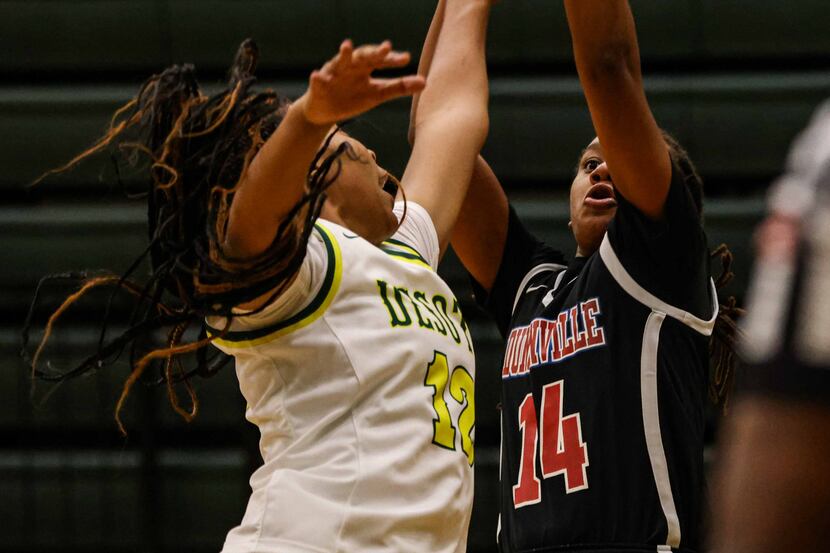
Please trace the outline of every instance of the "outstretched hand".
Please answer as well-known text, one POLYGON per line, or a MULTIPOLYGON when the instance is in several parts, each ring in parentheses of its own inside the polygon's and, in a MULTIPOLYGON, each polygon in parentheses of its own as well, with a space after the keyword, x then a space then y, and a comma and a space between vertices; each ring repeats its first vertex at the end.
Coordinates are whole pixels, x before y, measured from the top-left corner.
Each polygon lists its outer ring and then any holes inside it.
POLYGON ((422 90, 425 86, 425 77, 417 75, 409 75, 397 78, 375 78, 371 76, 375 70, 407 66, 410 61, 410 53, 393 51, 390 41, 385 41, 378 45, 366 45, 355 48, 350 40, 345 40, 341 45, 338 53, 320 69, 312 72, 309 81, 309 89, 301 100, 303 104, 303 113, 310 122, 321 125, 333 124, 358 115, 394 98, 411 95, 422 90))

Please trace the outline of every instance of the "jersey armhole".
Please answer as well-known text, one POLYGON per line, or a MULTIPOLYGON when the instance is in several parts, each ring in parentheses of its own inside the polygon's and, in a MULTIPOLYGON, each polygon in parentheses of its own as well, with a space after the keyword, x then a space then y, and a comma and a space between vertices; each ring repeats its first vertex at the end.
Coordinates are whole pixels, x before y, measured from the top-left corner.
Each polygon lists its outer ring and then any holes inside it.
POLYGON ((404 254, 400 256, 418 260, 436 271, 439 260, 440 251, 437 233, 431 217, 425 208, 414 202, 396 202, 393 212, 401 222, 400 226, 393 236, 382 243, 381 248, 391 255, 404 254))
POLYGON ((632 278, 617 256, 606 233, 600 246, 599 255, 612 277, 626 293, 639 302, 655 311, 663 313, 677 320, 685 325, 706 336, 711 336, 719 310, 717 292, 713 279, 709 279, 710 298, 712 314, 708 320, 701 319, 686 311, 665 302, 644 288, 632 278))
POLYGON ((567 268, 566 266, 560 264, 550 263, 543 263, 532 268, 524 277, 517 289, 515 298, 513 304, 511 315, 515 314, 521 296, 525 294, 531 280, 536 276, 542 273, 559 271, 559 273, 553 287, 554 292, 559 286, 567 268))
MULTIPOLYGON (((249 348, 271 341, 310 324, 320 317, 331 303, 339 288, 343 269, 342 257, 339 245, 333 232, 318 221, 315 225, 315 233, 309 244, 307 254, 297 278, 282 295, 260 312, 252 315, 239 314, 234 317, 230 330, 220 337, 214 338, 213 343, 224 348, 249 348), (320 251, 314 251, 315 247, 311 241, 317 239, 320 251)), ((207 331, 210 336, 220 336, 224 318, 211 318, 207 323, 207 331)))

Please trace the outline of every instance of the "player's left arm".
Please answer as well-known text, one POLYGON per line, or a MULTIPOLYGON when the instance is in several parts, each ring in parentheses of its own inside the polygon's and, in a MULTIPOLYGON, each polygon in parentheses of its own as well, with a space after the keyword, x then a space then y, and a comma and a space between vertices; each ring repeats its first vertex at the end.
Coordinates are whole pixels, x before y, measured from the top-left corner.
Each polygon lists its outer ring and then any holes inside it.
POLYGON ((648 104, 643 87, 638 44, 633 16, 627 0, 564 0, 566 12, 572 38, 575 61, 592 120, 604 152, 614 185, 627 200, 651 219, 661 219, 669 189, 672 169, 668 148, 648 104))
POLYGON ((429 76, 427 85, 417 102, 411 129, 416 135, 410 159, 402 179, 408 198, 424 207, 430 215, 436 230, 441 251, 445 250, 468 187, 476 158, 485 140, 489 125, 487 108, 488 86, 485 59, 485 40, 491 0, 445 0, 438 5, 439 14, 443 6, 443 24, 439 23, 435 45, 434 55, 428 65, 429 76))

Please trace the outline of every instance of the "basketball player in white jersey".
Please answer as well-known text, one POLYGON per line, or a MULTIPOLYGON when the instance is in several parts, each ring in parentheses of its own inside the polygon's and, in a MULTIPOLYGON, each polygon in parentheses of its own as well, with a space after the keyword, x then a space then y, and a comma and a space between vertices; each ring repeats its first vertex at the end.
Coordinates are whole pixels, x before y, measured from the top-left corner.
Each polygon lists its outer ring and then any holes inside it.
POLYGON ((474 358, 469 331, 452 292, 436 273, 488 129, 488 93, 484 49, 490 0, 446 0, 437 6, 445 24, 437 39, 428 84, 422 76, 376 79, 372 71, 406 66, 410 55, 392 51, 390 43, 355 48, 346 40, 335 57, 311 75, 307 92, 290 105, 272 90, 252 91, 259 49, 249 39, 240 46, 226 89, 208 96, 201 91, 192 64, 172 66, 147 80, 136 97, 116 112, 106 135, 56 173, 108 147, 127 155, 127 162, 147 161, 144 195, 148 203, 149 247, 124 275, 79 274, 83 285, 50 317, 41 346, 30 361, 35 377, 60 380, 101 369, 128 346, 135 361, 116 408, 116 421, 132 385, 155 363, 167 385, 173 407, 188 420, 196 415, 197 399, 190 386, 191 410, 179 406, 175 384, 219 369, 225 357, 214 359, 205 352, 209 342, 235 357, 241 390, 247 401, 246 417, 260 428, 263 464, 251 478, 252 493, 242 522, 227 535, 224 553, 279 552, 421 552, 458 553, 465 551, 473 494, 474 358), (103 285, 129 291, 136 304, 127 331, 105 341, 75 369, 62 373, 38 368, 38 358, 59 314, 88 291, 103 285), (419 92, 418 137, 401 182, 409 201, 395 204, 399 183, 377 164, 373 152, 335 126, 388 100, 419 92), (148 256, 152 272, 144 283, 128 279, 148 256), (185 371, 178 356, 195 351, 197 368, 185 371), (154 335, 165 334, 164 348, 152 349, 154 335), (187 339, 188 329, 201 331, 197 340, 187 339))
POLYGON ((309 90, 289 107, 277 130, 268 138, 246 172, 230 207, 224 253, 236 259, 255 259, 271 246, 282 224, 305 194, 307 171, 328 136, 328 152, 340 153, 328 171, 332 181, 310 238, 297 244, 306 254, 290 283, 274 299, 271 293, 240 306, 231 322, 217 316, 209 320, 215 345, 235 357, 241 390, 247 401, 247 418, 260 428, 263 465, 251 478, 252 494, 242 523, 228 534, 223 552, 464 552, 473 494, 474 358, 470 334, 456 299, 435 271, 469 184, 474 161, 487 134, 487 84, 484 49, 489 0, 446 0, 443 25, 426 87, 422 77, 412 76, 388 81, 372 78, 372 70, 407 64, 409 55, 392 51, 389 43, 356 48, 344 41, 337 56, 311 75, 309 90), (333 126, 388 99, 422 90, 416 124, 419 136, 401 181, 408 201, 395 203, 397 185, 365 146, 333 126))

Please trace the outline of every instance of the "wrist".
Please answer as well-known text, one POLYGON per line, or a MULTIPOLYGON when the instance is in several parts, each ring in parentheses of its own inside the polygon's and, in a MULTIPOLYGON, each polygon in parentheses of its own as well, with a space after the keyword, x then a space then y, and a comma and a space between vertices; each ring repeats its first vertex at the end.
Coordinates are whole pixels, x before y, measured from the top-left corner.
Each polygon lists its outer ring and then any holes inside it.
POLYGON ((326 121, 320 121, 315 118, 312 110, 309 110, 308 91, 292 103, 289 109, 289 113, 292 113, 302 124, 321 129, 328 129, 335 123, 326 121))

